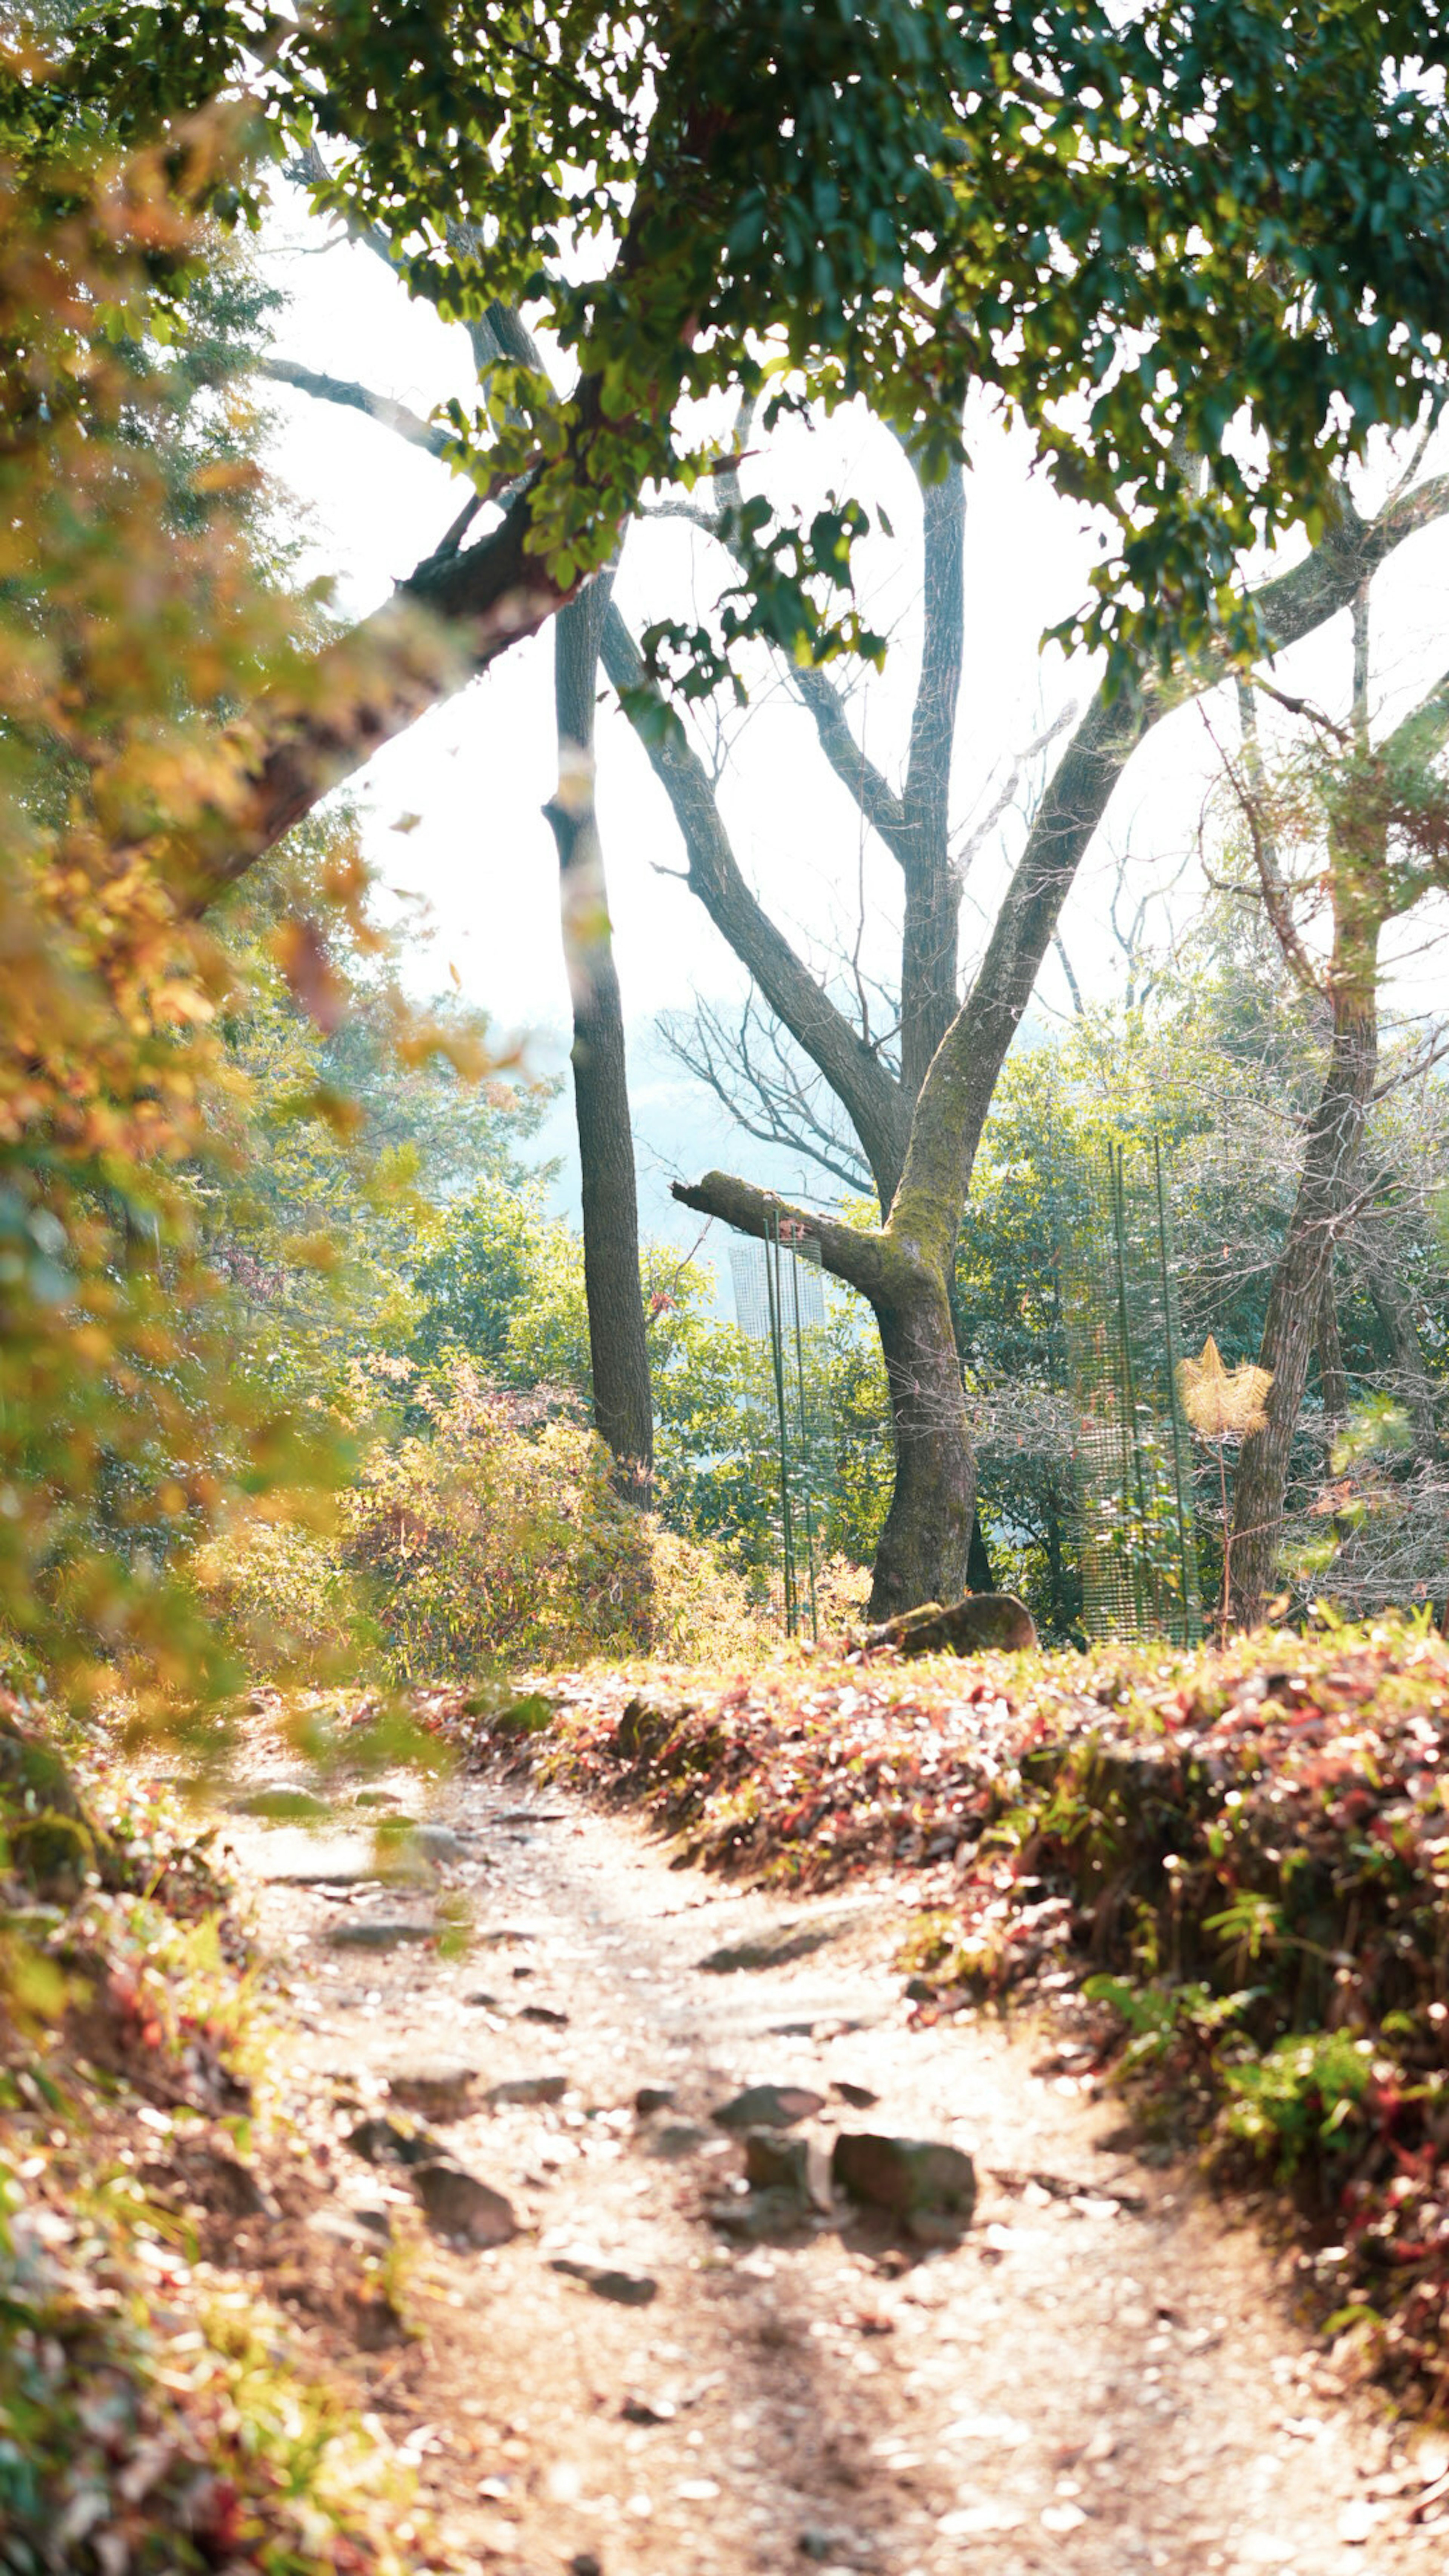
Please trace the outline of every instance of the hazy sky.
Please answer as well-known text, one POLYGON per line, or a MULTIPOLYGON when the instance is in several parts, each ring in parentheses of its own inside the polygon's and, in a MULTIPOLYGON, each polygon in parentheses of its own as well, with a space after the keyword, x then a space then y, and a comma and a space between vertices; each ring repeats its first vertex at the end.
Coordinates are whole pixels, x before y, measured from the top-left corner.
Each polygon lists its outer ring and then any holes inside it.
MULTIPOLYGON (((384 882, 410 902, 428 942, 413 971, 425 990, 459 983, 502 1027, 534 1031, 537 1061, 557 1064, 569 1007, 558 939, 556 853, 541 810, 556 779, 550 637, 545 631, 379 754, 361 780, 367 849, 384 882)), ((665 1221, 667 1168, 727 1160, 781 1186, 795 1186, 799 1165, 768 1160, 671 1069, 650 1032, 657 1012, 742 991, 740 970, 690 894, 669 875, 683 860, 669 808, 622 716, 608 703, 600 708, 598 797, 618 960, 628 1019, 648 1223, 665 1221)), ((1093 673, 1039 647, 1043 630, 1080 604, 1095 545, 1079 516, 1032 473, 1028 444, 985 417, 973 424, 967 529, 967 661, 955 760, 955 810, 963 826, 987 806, 1010 758, 1069 700, 1085 703, 1093 673)), ((441 465, 355 413, 277 388, 275 466, 307 512, 313 569, 333 576, 345 611, 366 612, 433 547, 460 505, 462 488, 441 465)), ((862 855, 859 816, 821 759, 809 718, 781 684, 728 724, 733 746, 718 792, 742 865, 783 925, 810 937, 853 908, 862 855)), ((276 353, 428 409, 472 381, 466 336, 415 304, 367 249, 335 243, 296 205, 274 218, 263 251, 269 276, 291 299, 276 323, 276 353)), ((1216 761, 1210 731, 1236 742, 1232 701, 1225 691, 1163 723, 1135 759, 1063 916, 1063 939, 1086 995, 1120 990, 1121 960, 1105 916, 1119 853, 1131 851, 1126 902, 1193 851, 1216 761)), ((885 504, 896 538, 872 537, 862 552, 863 605, 897 639, 883 677, 870 676, 861 700, 868 753, 889 772, 898 764, 914 677, 918 513, 913 479, 890 439, 854 414, 778 441, 768 476, 771 492, 810 501, 833 486, 885 504)), ((1449 528, 1438 526, 1406 545, 1375 583, 1376 685, 1387 715, 1449 663, 1449 528)), ((631 531, 616 595, 635 628, 707 595, 721 568, 710 546, 674 521, 631 531)), ((1284 661, 1280 681, 1341 712, 1349 683, 1347 618, 1284 661)), ((965 943, 983 935, 1023 826, 1008 814, 968 876, 965 943)), ((880 851, 864 851, 868 940, 889 957, 895 870, 880 851)), ((1052 959, 1038 989, 1038 1021, 1070 1007, 1066 981, 1052 959)), ((1440 970, 1420 955, 1411 971, 1415 1000, 1440 970)), ((1174 903, 1185 921, 1197 872, 1192 860, 1174 903)), ((549 1144, 568 1148, 568 1120, 551 1121, 549 1144)))

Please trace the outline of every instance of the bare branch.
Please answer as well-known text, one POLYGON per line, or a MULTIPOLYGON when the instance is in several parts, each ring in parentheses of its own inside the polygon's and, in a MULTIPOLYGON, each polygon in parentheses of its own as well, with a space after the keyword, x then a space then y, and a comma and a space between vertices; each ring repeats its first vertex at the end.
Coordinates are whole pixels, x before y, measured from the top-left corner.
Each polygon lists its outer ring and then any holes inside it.
POLYGON ((447 444, 447 432, 406 406, 355 381, 333 377, 278 357, 259 357, 255 371, 264 378, 302 392, 316 399, 355 410, 431 455, 442 458, 447 444))
POLYGON ((817 1067, 850 1117, 867 1155, 884 1205, 894 1188, 904 1150, 909 1115, 898 1085, 796 954, 745 883, 704 766, 676 723, 664 722, 665 710, 650 687, 637 646, 616 606, 611 605, 604 629, 603 657, 606 671, 643 739, 648 758, 669 799, 684 840, 691 888, 796 1042, 817 1067))

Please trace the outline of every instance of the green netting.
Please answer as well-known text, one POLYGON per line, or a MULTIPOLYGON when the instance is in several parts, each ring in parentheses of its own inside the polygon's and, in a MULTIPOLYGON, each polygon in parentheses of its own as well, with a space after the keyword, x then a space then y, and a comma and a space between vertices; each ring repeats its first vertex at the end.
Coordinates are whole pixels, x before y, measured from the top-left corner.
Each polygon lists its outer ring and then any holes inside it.
POLYGON ((730 1261, 737 1319, 757 1362, 748 1396, 757 1417, 758 1438, 750 1444, 763 1464, 766 1509, 776 1548, 772 1600, 785 1634, 818 1633, 817 1583, 834 1466, 824 1291, 818 1240, 774 1216, 766 1241, 738 1237, 730 1243, 730 1261))
POLYGON ((1080 1540, 1084 1622, 1090 1634, 1144 1640, 1160 1635, 1191 1644, 1201 1635, 1201 1610, 1191 1504, 1191 1453, 1175 1377, 1182 1350, 1175 1270, 1159 1146, 1128 1158, 1124 1148, 1105 1146, 1098 1157, 1062 1155, 1052 1177, 1052 1195, 1064 1380, 1073 1418, 1073 1465, 1080 1540))

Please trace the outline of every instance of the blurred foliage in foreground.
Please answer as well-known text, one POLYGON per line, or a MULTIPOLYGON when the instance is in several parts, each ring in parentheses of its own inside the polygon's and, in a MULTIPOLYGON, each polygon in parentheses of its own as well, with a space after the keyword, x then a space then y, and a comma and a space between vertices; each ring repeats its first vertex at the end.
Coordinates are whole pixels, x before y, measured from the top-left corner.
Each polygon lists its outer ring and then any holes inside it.
POLYGON ((197 1188, 242 1087, 218 1025, 237 981, 233 960, 188 907, 191 854, 245 793, 239 746, 215 719, 294 662, 298 605, 267 577, 252 520, 257 478, 228 386, 202 399, 192 370, 167 358, 153 331, 157 290, 166 289, 171 339, 185 338, 187 280, 204 269, 210 239, 200 210, 235 161, 225 119, 179 131, 166 155, 113 164, 79 147, 14 154, 0 179, 0 934, 0 1627, 69 1700, 92 1701, 122 1681, 152 1708, 210 1693, 234 1677, 194 1597, 186 1548, 240 1508, 280 1509, 325 1473, 314 1441, 235 1351, 222 1284, 204 1256, 197 1188))
MULTIPOLYGON (((408 2515, 411 2478, 293 2347, 283 2315, 200 2262, 188 2200, 221 2189, 237 2208, 262 2204, 268 2167, 254 2161, 253 2092, 263 2040, 239 1934, 206 1846, 165 1801, 82 1770, 79 1789, 52 1749, 18 1726, 9 1695, 0 1695, 0 1889, 5 1949, 0 1971, 13 2011, 0 2017, 0 2567, 10 2576, 181 2576, 223 2566, 297 2576, 395 2576, 440 2565, 408 2515)), ((356 2300, 384 2318, 390 2293, 381 2248, 376 2263, 354 2262, 356 2300)))

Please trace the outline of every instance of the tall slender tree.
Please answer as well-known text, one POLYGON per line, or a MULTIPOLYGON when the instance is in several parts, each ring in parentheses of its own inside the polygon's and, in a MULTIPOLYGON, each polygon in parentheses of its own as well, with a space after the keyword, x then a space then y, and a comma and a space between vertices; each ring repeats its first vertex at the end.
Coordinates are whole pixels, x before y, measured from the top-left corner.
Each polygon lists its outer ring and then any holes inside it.
MULTIPOLYGON (((1352 1235, 1362 1214, 1364 1133, 1379 1071, 1381 944, 1385 930, 1431 894, 1449 889, 1449 787, 1438 765, 1449 736, 1449 673, 1376 745, 1370 729, 1369 575, 1354 595, 1354 662, 1350 722, 1345 728, 1323 721, 1309 758, 1273 793, 1258 749, 1251 688, 1244 683, 1245 756, 1234 778, 1263 905, 1305 992, 1320 1004, 1328 1028, 1322 1086, 1306 1125, 1296 1199, 1271 1284, 1258 1359, 1271 1378, 1263 1425, 1242 1443, 1233 1497, 1232 1607, 1240 1623, 1256 1622, 1269 1595, 1282 1528, 1290 1458, 1337 1246, 1352 1235), (1326 953, 1319 959, 1304 920, 1326 906, 1326 953)), ((1369 1285, 1387 1310, 1401 1370, 1414 1338, 1369 1238, 1369 1285)), ((1422 1369, 1407 1375, 1423 1416, 1422 1369)), ((1432 1437, 1432 1398, 1420 1428, 1432 1437)))
POLYGON ((560 615, 555 626, 555 695, 560 761, 559 788, 546 809, 559 856, 563 943, 570 984, 574 1033, 571 1057, 581 1175, 583 1246, 595 1425, 614 1458, 617 1484, 628 1497, 647 1505, 653 1479, 653 1421, 649 1361, 641 1287, 635 1165, 622 1004, 613 948, 594 793, 594 744, 599 648, 613 577, 605 572, 560 615))

